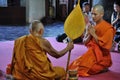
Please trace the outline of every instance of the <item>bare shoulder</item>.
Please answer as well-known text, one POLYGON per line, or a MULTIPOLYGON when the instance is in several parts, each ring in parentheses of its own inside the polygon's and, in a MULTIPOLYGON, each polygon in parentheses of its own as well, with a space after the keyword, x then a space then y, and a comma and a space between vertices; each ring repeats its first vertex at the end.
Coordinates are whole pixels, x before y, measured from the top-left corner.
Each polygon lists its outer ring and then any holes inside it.
POLYGON ((50 43, 47 39, 43 38, 41 38, 40 41, 40 45, 45 51, 49 51, 47 50, 50 49, 52 47, 50 43))
POLYGON ((39 39, 41 40, 41 42, 45 44, 45 43, 49 43, 49 41, 47 39, 43 38, 39 39))
POLYGON ((49 46, 50 44, 50 43, 47 39, 43 38, 40 39, 41 44, 45 46, 49 46))

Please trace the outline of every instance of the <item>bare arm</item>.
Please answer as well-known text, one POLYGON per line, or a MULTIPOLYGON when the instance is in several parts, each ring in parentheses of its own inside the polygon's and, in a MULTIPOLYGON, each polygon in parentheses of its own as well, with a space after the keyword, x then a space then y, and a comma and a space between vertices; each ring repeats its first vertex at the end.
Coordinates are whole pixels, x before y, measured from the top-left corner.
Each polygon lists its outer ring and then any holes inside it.
POLYGON ((112 13, 111 19, 111 23, 112 25, 117 24, 115 23, 119 20, 117 19, 120 19, 120 14, 118 13, 117 12, 117 16, 115 20, 114 19, 114 15, 112 13))
POLYGON ((72 42, 69 42, 66 47, 62 50, 58 51, 52 47, 52 46, 48 40, 44 39, 40 42, 42 42, 42 45, 41 45, 44 50, 50 55, 56 58, 58 58, 66 54, 68 51, 73 49, 73 47, 74 47, 72 42))

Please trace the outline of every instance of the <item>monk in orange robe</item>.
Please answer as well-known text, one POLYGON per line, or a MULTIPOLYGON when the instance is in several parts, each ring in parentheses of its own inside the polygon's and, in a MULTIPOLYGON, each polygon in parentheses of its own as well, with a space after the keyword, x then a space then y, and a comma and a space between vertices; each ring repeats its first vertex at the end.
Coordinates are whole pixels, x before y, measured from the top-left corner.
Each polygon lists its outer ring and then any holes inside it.
POLYGON ((88 49, 88 51, 86 53, 79 57, 75 60, 69 65, 69 70, 77 70, 78 72, 78 76, 88 76, 102 72, 108 69, 112 64, 111 58, 110 51, 112 45, 112 41, 115 34, 115 30, 114 30, 113 26, 104 20, 103 21, 104 10, 102 6, 97 4, 93 7, 91 13, 92 11, 92 17, 94 21, 96 24, 93 28, 93 26, 89 24, 88 29, 87 27, 86 33, 84 37, 83 41, 87 47, 88 49))
POLYGON ((58 58, 64 55, 70 50, 74 47, 72 42, 69 42, 65 48, 63 50, 59 51, 55 50, 51 45, 49 41, 42 37, 42 36, 44 32, 44 28, 41 22, 35 20, 35 21, 32 22, 30 26, 30 34, 28 35, 23 36, 15 40, 14 49, 12 60, 11 69, 11 73, 15 79, 22 80, 65 80, 65 73, 66 75, 64 68, 60 67, 53 67, 52 64, 47 56, 47 53, 52 56, 56 58, 58 58))

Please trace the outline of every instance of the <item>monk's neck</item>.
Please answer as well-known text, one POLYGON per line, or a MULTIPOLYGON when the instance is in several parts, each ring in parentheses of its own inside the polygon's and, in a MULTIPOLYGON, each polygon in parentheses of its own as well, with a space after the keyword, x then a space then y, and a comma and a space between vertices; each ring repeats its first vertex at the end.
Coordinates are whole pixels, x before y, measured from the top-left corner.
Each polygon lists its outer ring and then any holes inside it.
POLYGON ((104 20, 102 19, 101 19, 97 21, 96 24, 97 25, 98 24, 102 21, 104 20))
POLYGON ((31 34, 34 36, 38 38, 42 38, 42 35, 38 34, 31 34))

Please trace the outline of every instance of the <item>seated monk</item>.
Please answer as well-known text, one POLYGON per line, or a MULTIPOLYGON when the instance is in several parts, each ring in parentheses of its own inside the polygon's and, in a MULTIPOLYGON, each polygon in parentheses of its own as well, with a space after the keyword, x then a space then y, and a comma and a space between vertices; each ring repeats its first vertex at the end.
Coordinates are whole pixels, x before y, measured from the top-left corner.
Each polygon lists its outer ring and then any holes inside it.
POLYGON ((52 46, 49 41, 42 37, 42 36, 44 32, 44 27, 42 23, 38 21, 34 20, 30 25, 30 34, 28 35, 23 36, 15 40, 14 48, 13 53, 11 68, 11 73, 15 79, 20 80, 65 80, 65 73, 66 75, 64 68, 55 66, 57 67, 52 66, 52 64, 47 56, 47 53, 52 56, 56 58, 58 58, 65 55, 69 50, 73 49, 74 46, 72 42, 69 42, 65 48, 60 51, 55 50, 52 46))
POLYGON ((92 16, 94 23, 95 21, 95 26, 93 27, 90 23, 89 25, 86 30, 87 30, 85 35, 83 39, 84 44, 87 46, 88 50, 88 51, 81 56, 80 56, 72 62, 69 66, 69 70, 77 70, 78 72, 78 76, 89 76, 91 75, 100 73, 107 70, 112 64, 111 55, 110 56, 110 51, 112 44, 113 38, 115 34, 115 30, 112 25, 107 22, 103 19, 104 14, 104 10, 102 5, 96 4, 97 5, 93 6, 91 13, 92 11, 92 16))

